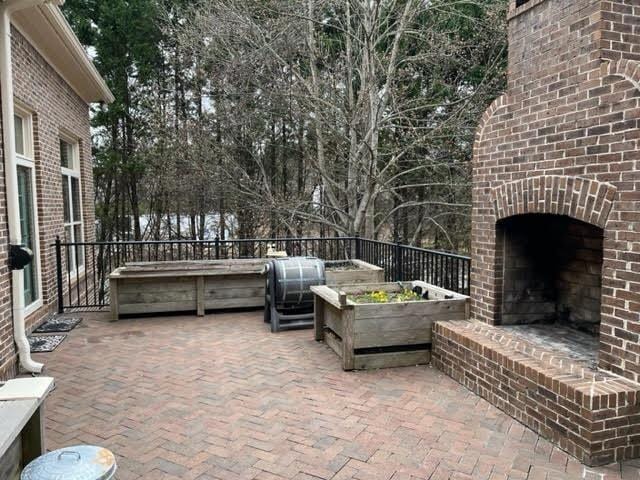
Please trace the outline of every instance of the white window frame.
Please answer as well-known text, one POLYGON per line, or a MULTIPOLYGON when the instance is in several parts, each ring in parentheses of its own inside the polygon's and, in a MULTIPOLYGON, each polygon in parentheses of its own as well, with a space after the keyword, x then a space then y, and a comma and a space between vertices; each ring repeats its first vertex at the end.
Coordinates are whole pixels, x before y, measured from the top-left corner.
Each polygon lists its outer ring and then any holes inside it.
POLYGON ((30 304, 25 306, 25 316, 30 314, 43 306, 42 281, 42 267, 40 257, 39 221, 38 212, 38 195, 36 187, 35 157, 34 152, 33 129, 33 117, 31 113, 24 109, 14 104, 14 114, 22 120, 24 148, 24 154, 18 154, 16 149, 16 164, 30 169, 32 200, 34 237, 33 241, 34 253, 33 262, 35 266, 36 277, 37 299, 30 304))
MULTIPOLYGON (((66 177, 67 185, 69 194, 70 218, 69 222, 64 222, 64 211, 63 214, 63 235, 67 227, 70 227, 71 238, 66 240, 66 242, 75 243, 79 241, 75 238, 75 226, 79 225, 82 233, 82 238, 80 242, 84 241, 85 234, 84 229, 82 186, 81 170, 79 150, 79 141, 70 136, 61 133, 58 139, 71 146, 72 153, 71 158, 71 167, 63 167, 61 163, 61 176, 66 177), (75 178, 78 180, 80 220, 75 222, 73 219, 75 213, 73 203, 72 183, 71 178, 75 178)), ((72 281, 84 274, 86 259, 83 254, 83 263, 76 269, 77 264, 76 257, 76 249, 70 246, 67 260, 72 263, 73 269, 67 265, 67 271, 72 281)), ((64 186, 61 182, 62 194, 64 199, 64 186)), ((62 152, 59 152, 59 158, 62 159, 62 152)))

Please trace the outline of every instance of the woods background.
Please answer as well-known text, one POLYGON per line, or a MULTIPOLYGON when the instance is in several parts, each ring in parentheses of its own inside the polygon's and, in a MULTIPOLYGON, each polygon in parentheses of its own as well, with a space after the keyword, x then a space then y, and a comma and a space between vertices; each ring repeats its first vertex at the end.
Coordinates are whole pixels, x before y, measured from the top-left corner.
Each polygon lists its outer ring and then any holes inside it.
POLYGON ((96 198, 99 240, 262 237, 360 235, 370 238, 391 239, 415 245, 464 252, 469 248, 470 161, 474 130, 484 109, 504 89, 506 61, 506 0, 200 0, 66 0, 64 11, 117 98, 115 104, 96 108, 93 115, 96 198))

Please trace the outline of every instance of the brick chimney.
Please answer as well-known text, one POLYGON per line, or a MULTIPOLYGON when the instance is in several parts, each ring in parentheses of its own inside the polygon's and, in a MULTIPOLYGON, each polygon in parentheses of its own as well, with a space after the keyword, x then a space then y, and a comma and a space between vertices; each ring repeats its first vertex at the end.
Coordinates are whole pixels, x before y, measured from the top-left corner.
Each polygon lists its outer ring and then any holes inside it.
MULTIPOLYGON (((509 9, 509 59, 507 91, 489 107, 478 126, 473 159, 472 267, 472 317, 496 326, 506 322, 505 310, 511 300, 521 298, 514 288, 530 294, 529 303, 535 303, 531 288, 506 280, 511 259, 505 252, 509 230, 527 221, 510 222, 514 217, 536 214, 537 232, 584 231, 584 225, 593 227, 593 241, 582 240, 596 247, 588 255, 594 262, 580 264, 585 249, 577 245, 578 254, 562 260, 598 276, 599 284, 579 285, 581 278, 571 271, 552 271, 555 280, 543 288, 546 303, 555 302, 555 308, 578 312, 582 305, 570 296, 587 287, 594 305, 589 316, 599 320, 599 367, 635 381, 640 379, 640 65, 640 4, 637 0, 512 0, 509 9), (561 225, 562 219, 575 223, 579 226, 561 225), (553 298, 547 293, 553 286, 558 292, 553 298), (579 284, 567 286, 562 279, 568 279, 579 284), (550 218, 549 230, 545 226, 544 218, 550 218), (506 292, 505 283, 512 285, 506 292)), ((521 265, 537 265, 546 260, 538 255, 521 265)), ((567 240, 558 238, 558 245, 567 250, 567 240)))

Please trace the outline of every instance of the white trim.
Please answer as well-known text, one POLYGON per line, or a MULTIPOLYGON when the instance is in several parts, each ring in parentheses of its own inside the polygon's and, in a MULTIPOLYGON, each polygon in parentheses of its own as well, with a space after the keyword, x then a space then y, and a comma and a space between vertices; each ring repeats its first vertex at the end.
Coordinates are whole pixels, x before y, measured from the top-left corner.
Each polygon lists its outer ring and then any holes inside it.
POLYGON ((39 309, 44 305, 42 298, 42 294, 39 298, 30 304, 25 307, 25 317, 30 315, 39 309))
POLYGON ((38 198, 36 187, 36 174, 34 161, 26 160, 17 155, 17 165, 30 169, 32 198, 33 218, 33 234, 34 260, 36 271, 36 278, 37 298, 30 304, 26 305, 25 316, 42 305, 42 274, 41 249, 39 233, 39 221, 37 200, 38 198))
POLYGON ((80 67, 87 74, 102 97, 101 100, 107 103, 112 103, 115 99, 111 91, 82 46, 60 9, 60 8, 52 4, 46 4, 38 8, 43 11, 51 24, 56 30, 80 67))
MULTIPOLYGON (((24 150, 24 154, 18 154, 16 148, 16 158, 28 161, 33 162, 35 157, 34 152, 33 125, 33 115, 27 110, 22 108, 15 104, 14 105, 14 117, 17 116, 22 120, 22 125, 23 143, 22 147, 24 150)), ((14 128, 14 135, 15 133, 15 126, 14 128)))
POLYGON ((23 123, 23 135, 25 155, 16 154, 16 165, 27 168, 30 172, 33 231, 33 249, 34 257, 32 262, 35 266, 36 282, 34 286, 37 290, 37 298, 32 302, 25 306, 25 315, 28 315, 43 305, 42 278, 42 269, 40 237, 40 229, 38 211, 38 198, 35 163, 35 153, 33 131, 33 115, 25 109, 14 104, 14 115, 20 118, 23 123))
POLYGON ((80 97, 88 103, 101 101, 107 103, 111 103, 115 100, 113 95, 82 46, 59 8, 52 4, 48 3, 21 13, 12 19, 12 24, 29 42, 47 62, 80 97))
MULTIPOLYGON (((67 212, 63 212, 63 232, 66 238, 66 228, 70 227, 72 237, 64 240, 71 243, 84 242, 85 233, 84 228, 82 185, 79 142, 60 131, 59 140, 66 143, 71 146, 72 151, 71 162, 72 168, 61 167, 61 175, 67 178, 67 187, 69 196, 68 200, 68 204, 70 208, 69 214, 70 214, 69 222, 64 221, 64 216, 67 212), (78 180, 78 190, 79 212, 74 211, 73 199, 72 178, 78 180), (81 236, 79 240, 75 237, 75 227, 80 226, 81 236), (74 220, 75 213, 79 213, 79 220, 74 220)), ((76 255, 76 249, 69 249, 68 260, 72 259, 73 263, 73 270, 67 264, 67 274, 72 277, 78 277, 84 272, 86 260, 84 249, 82 251, 82 264, 78 266, 76 255)), ((64 210, 64 183, 62 183, 63 208, 64 210)))

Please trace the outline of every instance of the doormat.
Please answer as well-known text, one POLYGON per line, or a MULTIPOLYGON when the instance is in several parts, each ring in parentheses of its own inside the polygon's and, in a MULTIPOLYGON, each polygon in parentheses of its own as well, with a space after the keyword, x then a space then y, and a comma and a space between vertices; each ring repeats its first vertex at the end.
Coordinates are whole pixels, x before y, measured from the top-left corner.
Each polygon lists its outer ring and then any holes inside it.
POLYGON ((44 333, 65 332, 69 332, 79 324, 83 319, 76 317, 70 317, 66 318, 60 317, 53 317, 46 321, 36 329, 35 328, 34 333, 44 333))
POLYGON ((33 335, 28 337, 30 345, 31 352, 36 353, 50 352, 54 350, 66 337, 66 335, 33 335))

